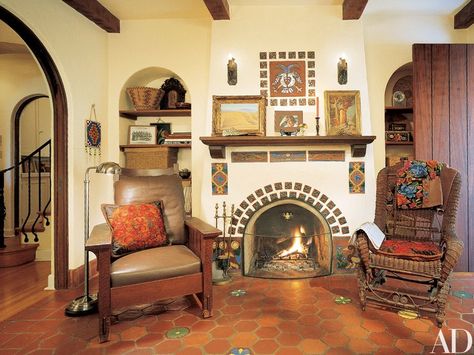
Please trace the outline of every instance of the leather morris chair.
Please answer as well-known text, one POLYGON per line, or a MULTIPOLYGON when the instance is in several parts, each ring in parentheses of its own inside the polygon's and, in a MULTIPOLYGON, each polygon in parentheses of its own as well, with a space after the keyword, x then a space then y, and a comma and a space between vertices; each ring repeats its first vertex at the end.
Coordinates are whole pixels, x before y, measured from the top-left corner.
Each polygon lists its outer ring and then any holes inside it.
MULTIPOLYGON (((383 306, 400 310, 410 310, 417 313, 426 312, 435 313, 438 327, 442 326, 445 316, 445 306, 450 288, 449 277, 463 250, 463 243, 456 237, 455 226, 461 183, 459 172, 442 164, 439 165, 438 194, 440 205, 423 208, 414 208, 411 201, 406 200, 404 195, 398 195, 399 191, 408 190, 407 185, 403 185, 403 173, 410 164, 422 164, 435 166, 436 162, 432 161, 425 162, 415 161, 400 164, 382 169, 377 178, 375 223, 381 231, 385 233, 385 239, 377 251, 365 231, 357 230, 355 247, 360 257, 358 276, 359 295, 363 311, 368 302, 383 306), (394 288, 393 279, 397 280, 394 288)), ((423 193, 421 186, 417 192, 418 196, 423 193)))
POLYGON ((112 310, 136 304, 146 304, 162 299, 194 294, 202 310, 202 317, 212 317, 212 276, 211 271, 212 245, 215 237, 221 234, 219 230, 196 218, 184 219, 184 200, 181 180, 177 174, 156 176, 122 176, 114 184, 114 199, 116 205, 127 206, 160 201, 163 207, 162 212, 168 243, 164 246, 154 247, 129 253, 119 257, 113 257, 114 247, 111 227, 105 224, 95 226, 86 245, 86 250, 93 252, 97 256, 98 279, 99 337, 101 343, 108 340, 112 310))

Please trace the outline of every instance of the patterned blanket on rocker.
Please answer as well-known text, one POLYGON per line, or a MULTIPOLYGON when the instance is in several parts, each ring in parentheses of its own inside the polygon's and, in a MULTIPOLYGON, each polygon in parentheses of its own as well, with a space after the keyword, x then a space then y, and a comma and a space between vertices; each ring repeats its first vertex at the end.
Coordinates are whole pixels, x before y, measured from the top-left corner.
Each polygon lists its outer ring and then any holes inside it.
POLYGON ((397 172, 396 197, 397 207, 401 209, 410 209, 427 208, 439 206, 443 204, 443 197, 440 176, 441 171, 444 165, 434 160, 423 161, 419 160, 407 161, 402 168, 397 172))

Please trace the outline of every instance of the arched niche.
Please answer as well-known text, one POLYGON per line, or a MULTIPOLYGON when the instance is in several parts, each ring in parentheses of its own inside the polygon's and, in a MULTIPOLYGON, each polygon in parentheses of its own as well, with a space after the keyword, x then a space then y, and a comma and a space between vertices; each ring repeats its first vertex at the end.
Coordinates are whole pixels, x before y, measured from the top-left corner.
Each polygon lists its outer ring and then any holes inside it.
MULTIPOLYGON (((140 70, 131 75, 124 83, 120 91, 119 106, 119 110, 135 110, 130 98, 127 93, 127 88, 144 86, 147 87, 160 88, 166 80, 172 78, 177 79, 186 91, 184 101, 191 104, 191 97, 186 82, 176 73, 166 68, 158 67, 149 67, 140 70)), ((129 127, 132 125, 148 125, 159 122, 170 123, 172 132, 191 132, 191 118, 189 115, 181 116, 179 114, 167 115, 166 114, 160 115, 159 110, 156 115, 137 116, 135 120, 121 117, 119 125, 119 141, 120 145, 128 145, 129 127)), ((191 149, 179 149, 178 158, 179 168, 186 168, 191 169, 191 149)), ((120 164, 124 167, 125 161, 123 153, 120 158, 120 164)))
POLYGON ((120 110, 126 110, 133 109, 132 103, 126 91, 127 88, 132 87, 144 86, 151 87, 160 88, 166 79, 173 78, 177 79, 183 86, 186 90, 186 95, 185 102, 191 102, 188 88, 185 82, 179 75, 168 69, 160 67, 149 67, 138 71, 129 77, 124 84, 120 93, 119 104, 120 110))
POLYGON ((395 71, 390 78, 387 83, 385 91, 385 106, 388 107, 393 106, 393 93, 401 87, 408 87, 404 90, 400 90, 405 93, 407 100, 407 106, 412 106, 412 100, 413 96, 412 94, 413 68, 413 64, 414 63, 410 62, 403 65, 396 70, 395 71))

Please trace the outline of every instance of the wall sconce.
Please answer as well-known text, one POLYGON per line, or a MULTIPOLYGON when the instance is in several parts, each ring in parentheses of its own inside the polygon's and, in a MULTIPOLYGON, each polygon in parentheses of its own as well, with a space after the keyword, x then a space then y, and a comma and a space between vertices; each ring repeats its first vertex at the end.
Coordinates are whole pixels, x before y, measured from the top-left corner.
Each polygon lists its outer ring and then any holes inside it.
POLYGON ((338 82, 340 85, 344 85, 347 84, 347 79, 348 75, 347 68, 347 61, 343 58, 339 58, 339 61, 337 65, 338 73, 338 82))
POLYGON ((228 80, 227 80, 229 85, 236 85, 237 83, 237 63, 235 62, 235 58, 232 57, 232 58, 228 60, 227 67, 227 74, 228 80))

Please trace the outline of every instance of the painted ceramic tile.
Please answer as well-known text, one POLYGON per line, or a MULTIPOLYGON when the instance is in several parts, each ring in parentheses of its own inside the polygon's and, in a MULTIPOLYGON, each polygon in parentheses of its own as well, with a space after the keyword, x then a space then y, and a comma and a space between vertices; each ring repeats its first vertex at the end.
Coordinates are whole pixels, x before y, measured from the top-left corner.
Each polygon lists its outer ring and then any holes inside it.
POLYGON ((285 97, 304 96, 306 91, 306 86, 305 61, 288 61, 274 61, 270 62, 269 70, 270 72, 270 96, 275 97, 285 97))
POLYGON ((359 259, 355 255, 353 251, 349 250, 348 245, 349 241, 349 237, 333 237, 334 250, 333 261, 333 266, 336 273, 348 273, 354 272, 357 268, 359 259))
POLYGON ((272 151, 274 152, 270 152, 270 162, 297 162, 306 161, 306 151, 272 151))
POLYGON ((281 59, 286 59, 286 52, 279 52, 278 54, 278 58, 281 59))
POLYGON ((265 52, 260 52, 260 59, 261 59, 264 60, 262 59, 267 59, 267 53, 265 52))
POLYGON ((349 193, 365 193, 365 162, 349 162, 349 193))
POLYGON ((228 172, 227 163, 212 163, 212 195, 228 195, 228 172))
POLYGON ((308 151, 308 161, 345 161, 345 151, 341 150, 342 151, 330 151, 319 150, 315 151, 308 151))
POLYGON ((315 68, 315 61, 308 61, 308 62, 307 65, 308 63, 308 68, 315 68))
POLYGON ((259 162, 268 162, 268 153, 266 152, 232 152, 231 155, 231 161, 234 163, 259 162))

